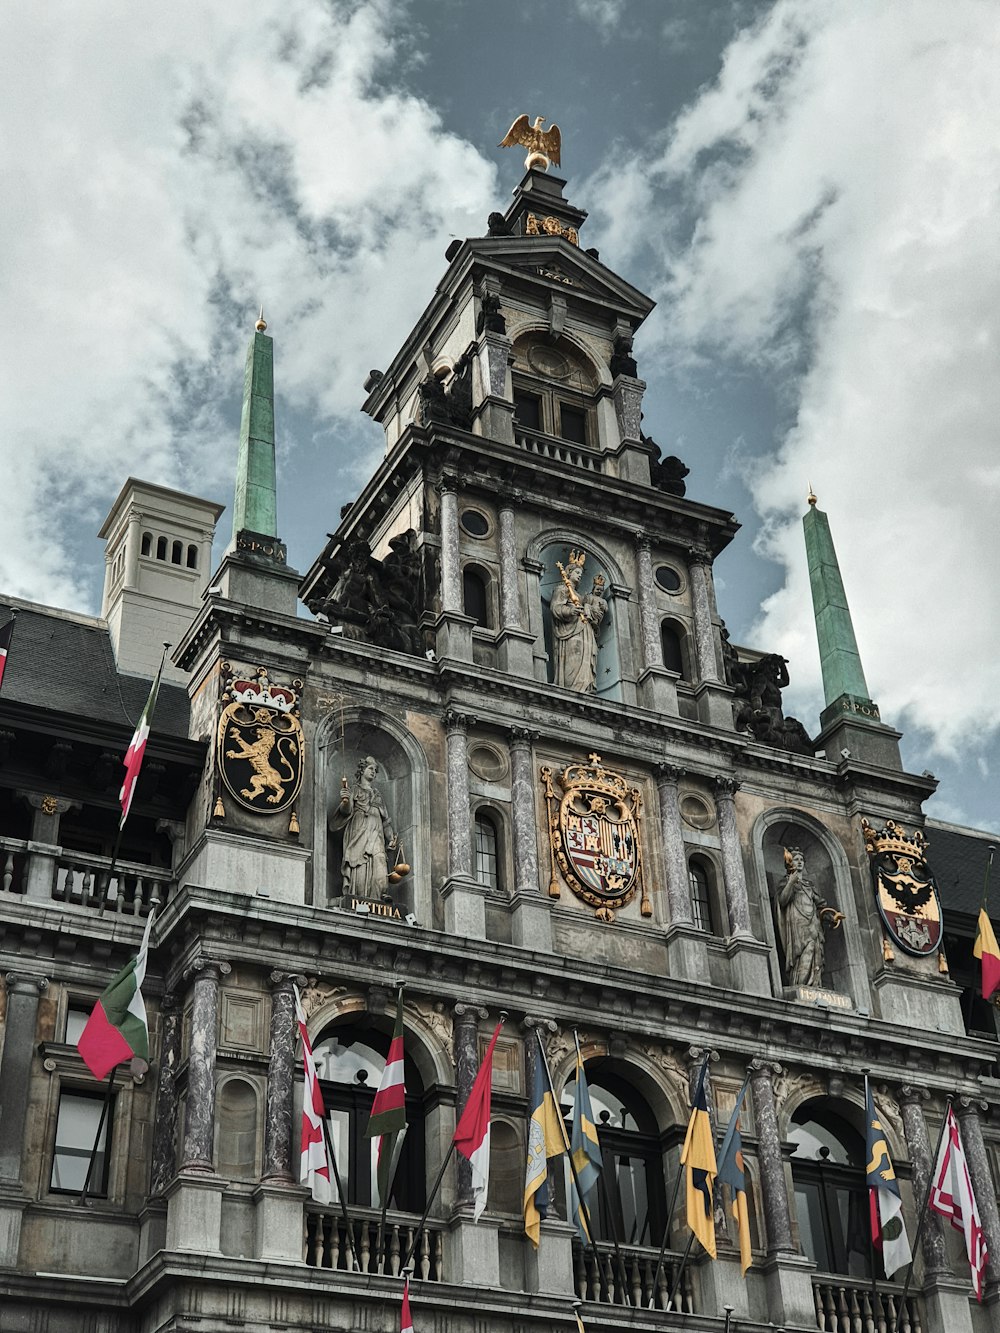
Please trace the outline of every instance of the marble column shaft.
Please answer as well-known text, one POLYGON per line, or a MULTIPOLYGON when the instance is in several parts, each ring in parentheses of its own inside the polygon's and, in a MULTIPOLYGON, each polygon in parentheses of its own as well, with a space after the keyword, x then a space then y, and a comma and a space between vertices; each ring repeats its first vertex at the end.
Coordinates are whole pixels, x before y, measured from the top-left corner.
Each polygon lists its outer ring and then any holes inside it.
POLYGON ((0 1071, 0 1182, 17 1183, 21 1181, 25 1125, 28 1103, 31 1063, 34 1052, 39 998, 49 985, 46 978, 9 971, 5 978, 7 994, 4 1043, 0 1071))
POLYGON ((668 903, 671 923, 693 924, 693 915, 684 844, 683 828, 679 805, 678 782, 684 774, 684 769, 668 764, 659 764, 655 770, 659 805, 662 839, 666 863, 668 903))
POLYGON ((472 837, 468 759, 467 720, 459 715, 450 713, 446 715, 447 737, 447 788, 449 844, 449 876, 472 876, 472 837))
MULTIPOLYGON (((912 1184, 915 1213, 918 1219, 927 1191, 933 1165, 932 1154, 923 1108, 927 1094, 923 1089, 908 1085, 901 1089, 899 1101, 905 1137, 912 1167, 912 1184)), ((950 1272, 945 1239, 941 1219, 929 1210, 925 1216, 921 1242, 925 1270, 929 1275, 950 1272)))
POLYGON ((501 601, 501 628, 522 628, 518 576, 515 513, 514 504, 508 496, 501 500, 499 516, 500 595, 501 601))
POLYGON ((511 734, 510 747, 512 776, 511 785, 511 822, 515 868, 515 891, 523 893, 537 893, 539 889, 537 834, 532 762, 532 733, 522 730, 513 730, 511 734))
POLYGON ((642 649, 642 668, 646 669, 663 665, 663 657, 658 614, 656 610, 650 540, 639 533, 636 539, 637 563, 637 583, 642 649))
POLYGON ((720 684, 716 657, 715 640, 708 586, 710 561, 706 555, 691 559, 690 572, 696 649, 699 679, 720 684))
POLYGON ((272 993, 269 1058, 264 1136, 263 1180, 281 1183, 292 1183, 291 1158, 292 1103, 294 1081, 296 1036, 295 1023, 295 1006, 292 976, 275 970, 271 973, 272 993))
POLYGON ((161 1195, 176 1174, 176 1128, 178 1101, 176 1078, 181 1055, 182 1016, 174 996, 168 993, 164 995, 160 1008, 160 1050, 157 1093, 152 1140, 151 1195, 161 1195))
MULTIPOLYGON (((479 1066, 478 1035, 479 1020, 488 1017, 488 1010, 477 1006, 458 1003, 454 1006, 453 1043, 453 1055, 456 1073, 457 1106, 456 1111, 456 1121, 460 1117, 468 1101, 479 1066)), ((473 1201, 471 1163, 461 1154, 457 1154, 458 1166, 458 1204, 470 1205, 473 1201)))
POLYGON ((760 1184, 766 1228, 767 1253, 795 1253, 785 1171, 781 1148, 772 1078, 780 1069, 779 1065, 755 1059, 750 1064, 750 1087, 758 1145, 760 1184))
POLYGON ((460 565, 460 544, 458 518, 458 498, 454 483, 444 482, 441 487, 440 523, 441 535, 441 584, 442 612, 463 612, 462 584, 460 565))
POLYGON ((718 775, 714 781, 725 886, 731 935, 752 935, 748 893, 743 858, 735 812, 735 794, 740 785, 738 780, 718 775))
POLYGON ((988 1252, 986 1278, 991 1284, 1000 1281, 1000 1213, 991 1170, 983 1137, 979 1113, 980 1103, 961 1097, 955 1107, 988 1252))
POLYGON ((188 1080, 182 1169, 213 1173, 215 1093, 215 1075, 218 1023, 218 995, 221 979, 232 970, 227 962, 201 961, 194 964, 191 970, 194 977, 188 1067, 188 1080))

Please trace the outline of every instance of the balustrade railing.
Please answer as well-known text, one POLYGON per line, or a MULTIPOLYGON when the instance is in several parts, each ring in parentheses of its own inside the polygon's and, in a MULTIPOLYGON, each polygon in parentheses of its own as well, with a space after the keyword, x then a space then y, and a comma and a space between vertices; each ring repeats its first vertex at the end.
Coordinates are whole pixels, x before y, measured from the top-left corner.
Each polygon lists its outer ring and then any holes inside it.
POLYGON ((814 1276, 813 1284, 816 1313, 816 1327, 824 1333, 923 1333, 923 1322, 919 1299, 911 1293, 907 1297, 905 1311, 901 1306, 902 1290, 880 1283, 874 1293, 870 1282, 842 1277, 814 1276))
POLYGON ((568 463, 575 467, 598 473, 603 472, 603 461, 600 455, 583 448, 573 446, 557 437, 526 431, 522 428, 515 428, 515 439, 518 446, 533 455, 568 463))
POLYGON ((23 840, 0 839, 0 861, 2 865, 0 872, 0 887, 4 893, 24 894, 26 885, 27 845, 23 840))
MULTIPOLYGON (((398 1276, 416 1233, 416 1222, 388 1215, 379 1245, 380 1214, 374 1210, 362 1210, 352 1207, 350 1221, 358 1263, 363 1273, 398 1276)), ((309 1206, 305 1219, 304 1258, 308 1266, 350 1272, 353 1267, 353 1258, 346 1225, 342 1213, 334 1209, 318 1209, 309 1206)), ((418 1233, 411 1261, 414 1276, 425 1281, 444 1281, 443 1246, 443 1228, 439 1223, 429 1222, 418 1233)))
POLYGON ((117 863, 112 872, 110 859, 63 851, 57 858, 51 897, 56 901, 72 903, 100 911, 142 917, 165 903, 172 876, 170 870, 131 863, 117 863))
POLYGON ((670 1308, 685 1313, 695 1313, 693 1284, 689 1268, 685 1268, 672 1308, 669 1301, 681 1260, 680 1256, 667 1252, 657 1277, 658 1248, 622 1246, 617 1254, 612 1244, 598 1243, 596 1249, 574 1242, 573 1251, 575 1289, 580 1300, 647 1309, 651 1300, 654 1308, 662 1311, 670 1308))

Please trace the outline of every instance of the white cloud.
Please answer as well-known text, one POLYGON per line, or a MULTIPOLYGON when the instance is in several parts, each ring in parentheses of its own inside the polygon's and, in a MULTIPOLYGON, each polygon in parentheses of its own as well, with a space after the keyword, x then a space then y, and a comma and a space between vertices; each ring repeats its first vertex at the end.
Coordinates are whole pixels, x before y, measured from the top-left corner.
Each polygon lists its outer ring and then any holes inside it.
MULTIPOLYGON (((648 174, 647 199, 666 218, 656 244, 661 273, 658 333, 672 356, 726 355, 767 370, 795 394, 798 417, 775 457, 758 461, 751 492, 764 523, 757 546, 786 566, 786 585, 763 606, 755 637, 794 661, 797 688, 788 702, 811 714, 820 682, 800 523, 810 480, 830 515, 869 685, 888 720, 926 729, 943 753, 984 739, 1000 725, 1000 543, 998 539, 1000 382, 995 361, 1000 340, 1000 80, 1000 20, 989 0, 923 0, 874 6, 863 0, 780 0, 729 45, 719 77, 687 107, 648 174)), ((639 192, 634 162, 625 167, 626 194, 639 192)))
POLYGON ((0 454, 8 489, 0 589, 81 607, 91 591, 74 562, 82 550, 93 560, 92 534, 127 472, 228 498, 237 443, 232 423, 223 425, 213 404, 240 393, 243 351, 256 303, 263 299, 276 342, 279 390, 287 403, 329 416, 357 412, 365 373, 404 332, 430 294, 428 276, 443 270, 447 236, 479 231, 495 197, 493 168, 469 145, 444 131, 439 115, 422 100, 379 84, 398 56, 413 57, 404 35, 405 10, 387 0, 324 4, 317 0, 263 0, 249 8, 207 6, 186 0, 155 16, 117 0, 72 9, 23 6, 8 21, 0 64, 6 96, 0 162, 6 184, 0 239, 5 261, 0 286, 8 343, 0 401, 5 428, 0 454))

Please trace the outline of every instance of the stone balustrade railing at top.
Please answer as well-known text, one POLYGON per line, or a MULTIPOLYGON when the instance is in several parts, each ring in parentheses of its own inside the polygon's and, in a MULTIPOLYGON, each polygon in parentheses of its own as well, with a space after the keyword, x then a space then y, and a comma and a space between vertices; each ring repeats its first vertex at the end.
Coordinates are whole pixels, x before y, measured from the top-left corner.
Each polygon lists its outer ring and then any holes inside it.
POLYGON ((0 838, 0 892, 15 894, 81 906, 99 912, 143 917, 166 903, 173 884, 172 872, 168 869, 121 861, 113 866, 110 858, 62 849, 39 850, 23 840, 0 838))
POLYGON ((919 1299, 912 1292, 907 1295, 905 1311, 901 1308, 902 1288, 880 1281, 873 1293, 871 1281, 841 1276, 817 1275, 812 1278, 816 1311, 816 1327, 824 1333, 841 1333, 844 1329, 856 1333, 923 1333, 923 1323, 919 1299))
POLYGON ((603 471, 603 461, 600 455, 580 446, 576 446, 559 438, 532 431, 528 432, 521 427, 515 427, 515 440, 518 447, 535 456, 557 460, 588 471, 599 473, 603 471))
POLYGON ((574 1287, 580 1300, 645 1309, 673 1310, 685 1313, 695 1313, 694 1291, 690 1267, 685 1267, 671 1307, 670 1301, 681 1262, 680 1255, 667 1252, 657 1275, 658 1248, 621 1245, 616 1253, 612 1244, 598 1242, 595 1248, 573 1241, 574 1287))
MULTIPOLYGON (((415 1278, 426 1281, 444 1282, 443 1247, 443 1225, 430 1221, 421 1229, 414 1246, 417 1219, 389 1212, 380 1238, 380 1214, 378 1210, 360 1208, 352 1204, 350 1211, 350 1225, 358 1264, 362 1273, 398 1276, 412 1244, 413 1254, 410 1263, 415 1278)), ((308 1205, 305 1218, 304 1255, 306 1264, 313 1267, 351 1272, 354 1265, 346 1224, 340 1209, 308 1205)))

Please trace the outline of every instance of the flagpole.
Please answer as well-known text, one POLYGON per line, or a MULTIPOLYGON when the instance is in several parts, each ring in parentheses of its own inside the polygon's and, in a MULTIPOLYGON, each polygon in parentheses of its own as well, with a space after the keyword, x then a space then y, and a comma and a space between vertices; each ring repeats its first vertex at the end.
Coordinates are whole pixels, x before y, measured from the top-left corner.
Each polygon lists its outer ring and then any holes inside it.
POLYGON ((83 1187, 77 1205, 86 1208, 89 1189, 98 1150, 113 1095, 114 1078, 117 1071, 117 1064, 110 1071, 106 1095, 104 1099, 93 1146, 89 1158, 87 1171, 83 1187))
POLYGON ((693 1230, 690 1235, 668 1297, 667 1310, 672 1312, 680 1286, 682 1276, 687 1264, 696 1237, 693 1230))
MULTIPOLYGON (((659 1276, 662 1269, 669 1235, 671 1221, 679 1192, 684 1165, 680 1160, 669 1205, 667 1210, 663 1235, 656 1267, 654 1271, 649 1304, 648 1308, 653 1309, 659 1276)), ((707 1068, 711 1053, 707 1053, 702 1066, 702 1076, 707 1068)), ((680 1154, 683 1155, 683 1147, 680 1154)))
MULTIPOLYGON (((877 1313, 878 1295, 875 1248, 873 1228, 872 1201, 872 1191, 870 1185, 868 1189, 869 1239, 869 1254, 871 1274, 872 1320, 873 1327, 877 1327, 878 1323, 877 1313)), ((874 1102, 870 1099, 869 1076, 867 1069, 864 1073, 864 1084, 866 1115, 867 1119, 869 1105, 874 1106, 874 1102)), ((874 1203, 875 1210, 880 1207, 876 1192, 874 1203)), ((866 1129, 866 1140, 870 1129, 869 1125, 866 1129)))
POLYGON ((330 1162, 332 1166, 342 1214, 354 1264, 355 1271, 362 1272, 357 1252, 353 1230, 347 1208, 346 1198, 341 1179, 335 1151, 325 1111, 322 1120, 324 1136, 330 1162))
POLYGON ((947 1127, 948 1117, 955 1094, 948 1094, 943 1119, 936 1146, 931 1158, 928 1176, 928 1181, 912 1247, 912 1253, 892 1333, 897 1333, 900 1319, 906 1315, 906 1300, 911 1283, 916 1255, 919 1251, 919 1247, 926 1218, 929 1212, 929 1203, 934 1181, 934 1173, 944 1135, 947 1127))
POLYGON ((401 1271, 408 1267, 416 1248, 420 1234, 426 1222, 442 1183, 447 1166, 455 1149, 454 1139, 452 1139, 448 1151, 443 1159, 426 1206, 415 1231, 413 1235, 402 1266, 401 1271))
MULTIPOLYGON (((559 1104, 556 1100, 556 1090, 552 1080, 552 1071, 548 1065, 548 1058, 541 1040, 541 1034, 536 1027, 535 1032, 541 1055, 541 1066, 545 1071, 545 1079, 548 1083, 548 1089, 552 1094, 552 1101, 563 1142, 563 1149, 567 1156, 576 1191, 576 1196, 580 1201, 580 1211, 583 1215, 585 1225, 597 1267, 597 1276, 606 1290, 608 1285, 601 1270, 600 1255, 597 1251, 597 1243, 593 1235, 593 1223, 591 1219, 591 1211, 588 1207, 583 1192, 580 1188, 580 1177, 576 1169, 576 1163, 573 1159, 573 1151, 559 1104)), ((631 1305, 632 1301, 623 1282, 621 1288, 625 1297, 624 1305, 631 1305)), ((615 1237, 615 1257, 621 1269, 621 1254, 615 1237)), ((572 1202, 566 1213, 572 1213, 572 1202)))

